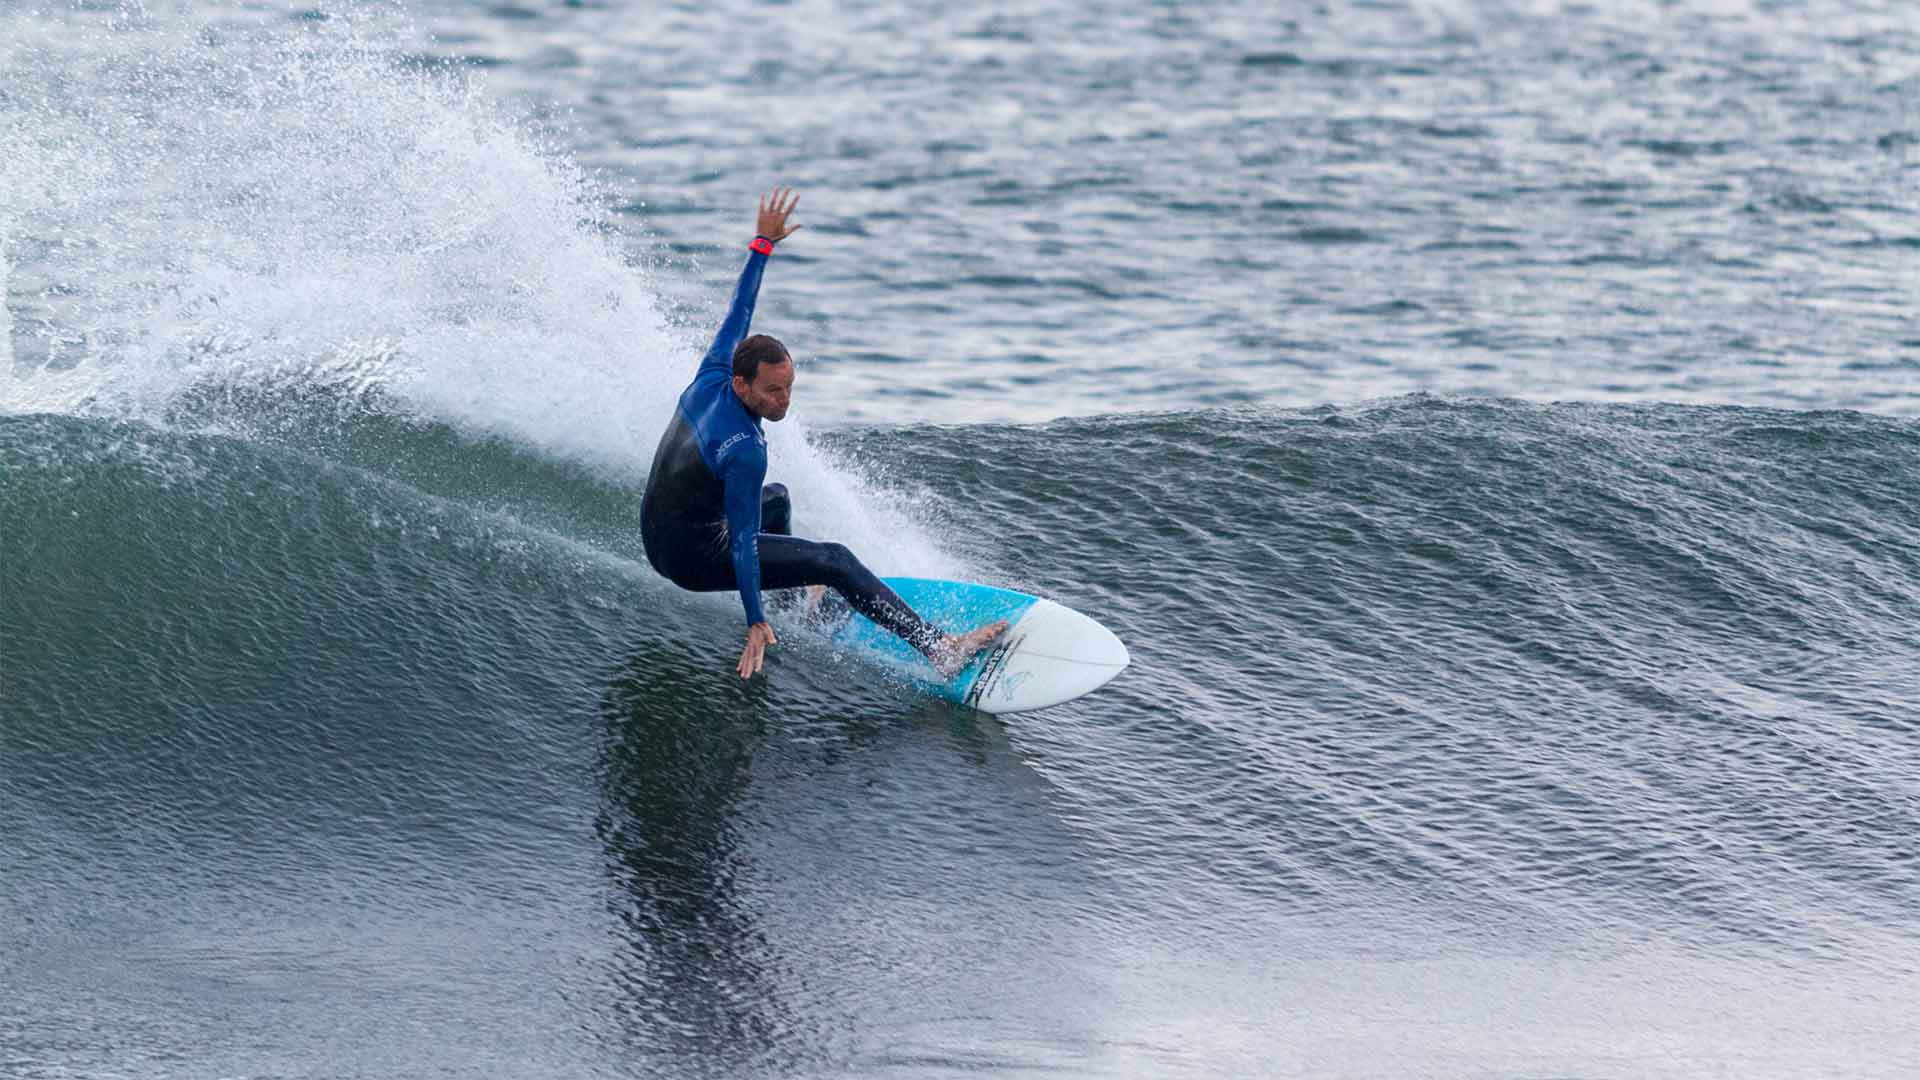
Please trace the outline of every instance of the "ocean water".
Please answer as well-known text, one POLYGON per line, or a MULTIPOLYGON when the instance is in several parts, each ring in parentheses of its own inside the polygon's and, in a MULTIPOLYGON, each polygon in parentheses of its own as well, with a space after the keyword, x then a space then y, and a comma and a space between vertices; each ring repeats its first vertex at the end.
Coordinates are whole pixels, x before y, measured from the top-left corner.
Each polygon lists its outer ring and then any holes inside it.
POLYGON ((928 4, 45 3, 0 3, 0 1077, 1909 1077, 1920 1073, 1920 13, 1897 2, 1034 4, 1000 11, 928 4), (680 593, 646 567, 636 529, 649 456, 737 273, 758 190, 795 184, 804 225, 770 267, 756 322, 801 359, 793 418, 769 430, 800 533, 844 541, 882 572, 968 577, 1050 595, 1111 625, 1136 658, 1120 680, 1070 706, 997 720, 930 701, 793 624, 760 680, 737 680, 738 600, 680 593))

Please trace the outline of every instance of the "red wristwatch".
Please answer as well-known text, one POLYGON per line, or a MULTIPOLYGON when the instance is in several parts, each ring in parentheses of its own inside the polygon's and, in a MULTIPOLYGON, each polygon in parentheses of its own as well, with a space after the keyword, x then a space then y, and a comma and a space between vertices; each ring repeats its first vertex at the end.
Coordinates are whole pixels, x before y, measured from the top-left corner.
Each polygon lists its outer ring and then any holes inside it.
POLYGON ((774 241, 763 235, 757 235, 750 244, 750 250, 763 255, 771 255, 774 250, 774 241))

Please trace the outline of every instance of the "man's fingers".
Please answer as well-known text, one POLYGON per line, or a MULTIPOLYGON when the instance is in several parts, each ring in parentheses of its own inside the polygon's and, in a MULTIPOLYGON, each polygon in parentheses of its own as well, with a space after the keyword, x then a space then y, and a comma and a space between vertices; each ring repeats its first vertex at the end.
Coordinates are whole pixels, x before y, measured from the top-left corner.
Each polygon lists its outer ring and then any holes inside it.
POLYGON ((799 196, 790 186, 778 186, 761 196, 758 204, 759 218, 756 226, 761 226, 771 239, 778 241, 798 230, 799 226, 787 229, 786 220, 797 206, 799 196))
POLYGON ((750 628, 740 661, 736 669, 743 679, 751 677, 763 669, 766 645, 777 644, 778 639, 769 623, 759 623, 750 628))

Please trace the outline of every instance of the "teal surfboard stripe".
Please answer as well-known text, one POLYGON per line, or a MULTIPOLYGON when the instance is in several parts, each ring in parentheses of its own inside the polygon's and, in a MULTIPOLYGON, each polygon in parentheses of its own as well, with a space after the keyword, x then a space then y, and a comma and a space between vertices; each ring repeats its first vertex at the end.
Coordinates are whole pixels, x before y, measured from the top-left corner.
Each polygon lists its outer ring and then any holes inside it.
MULTIPOLYGON (((965 631, 1001 619, 1014 623, 1038 601, 1031 595, 978 584, 919 578, 891 577, 882 579, 922 617, 949 633, 965 631)), ((994 653, 992 649, 984 650, 952 680, 940 684, 929 662, 904 642, 856 613, 833 636, 838 643, 871 654, 949 701, 963 702, 994 653)))

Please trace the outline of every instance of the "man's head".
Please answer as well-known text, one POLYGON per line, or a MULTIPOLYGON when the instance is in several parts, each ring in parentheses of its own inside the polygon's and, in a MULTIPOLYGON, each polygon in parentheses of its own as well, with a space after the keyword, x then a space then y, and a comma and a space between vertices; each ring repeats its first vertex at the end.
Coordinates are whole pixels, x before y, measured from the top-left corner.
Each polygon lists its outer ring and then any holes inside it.
POLYGON ((732 356, 733 389, 750 413, 765 420, 776 421, 783 419, 789 408, 796 367, 783 343, 768 335, 753 335, 741 342, 732 356))

